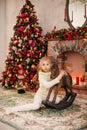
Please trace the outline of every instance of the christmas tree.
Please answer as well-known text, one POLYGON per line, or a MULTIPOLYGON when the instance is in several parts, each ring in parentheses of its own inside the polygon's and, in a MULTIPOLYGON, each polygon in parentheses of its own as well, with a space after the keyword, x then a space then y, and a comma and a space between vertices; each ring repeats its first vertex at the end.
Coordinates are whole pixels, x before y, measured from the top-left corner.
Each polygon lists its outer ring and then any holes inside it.
POLYGON ((32 79, 37 72, 37 65, 41 57, 44 56, 45 52, 45 46, 43 40, 42 33, 42 29, 39 25, 37 17, 34 10, 34 4, 33 6, 29 0, 26 0, 26 2, 22 9, 21 9, 19 14, 17 17, 16 25, 15 25, 13 29, 14 29, 14 34, 12 38, 11 39, 9 46, 9 50, 7 58, 5 62, 6 65, 5 70, 2 74, 2 86, 7 87, 5 88, 10 88, 15 87, 19 88, 24 86, 29 89, 34 89, 34 87, 35 87, 31 81, 32 81, 32 79))

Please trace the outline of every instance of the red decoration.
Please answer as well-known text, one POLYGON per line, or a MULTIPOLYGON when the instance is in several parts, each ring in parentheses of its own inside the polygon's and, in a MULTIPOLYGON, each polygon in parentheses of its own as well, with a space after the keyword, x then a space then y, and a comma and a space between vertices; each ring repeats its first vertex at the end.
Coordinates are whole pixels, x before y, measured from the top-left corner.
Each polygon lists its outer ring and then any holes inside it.
POLYGON ((24 31, 24 27, 22 25, 19 29, 18 27, 18 31, 24 31))
POLYGON ((83 76, 80 78, 80 82, 85 82, 85 76, 83 76))
POLYGON ((69 28, 70 29, 65 29, 57 30, 53 33, 54 32, 49 33, 51 32, 47 32, 46 36, 45 34, 45 39, 48 40, 52 39, 55 38, 53 39, 59 38, 61 40, 73 40, 78 38, 82 38, 82 39, 87 37, 87 33, 86 35, 87 31, 87 27, 80 27, 73 29, 73 30, 69 28))
POLYGON ((79 85, 79 77, 76 77, 76 85, 79 85))

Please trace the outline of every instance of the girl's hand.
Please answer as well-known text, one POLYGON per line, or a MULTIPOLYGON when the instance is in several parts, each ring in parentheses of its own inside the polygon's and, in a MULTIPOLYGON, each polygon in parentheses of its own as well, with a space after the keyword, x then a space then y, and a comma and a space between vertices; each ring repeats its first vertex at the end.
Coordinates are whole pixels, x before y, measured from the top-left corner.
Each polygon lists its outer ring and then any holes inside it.
POLYGON ((58 78, 59 82, 65 74, 66 76, 67 74, 64 70, 62 70, 59 75, 58 78))

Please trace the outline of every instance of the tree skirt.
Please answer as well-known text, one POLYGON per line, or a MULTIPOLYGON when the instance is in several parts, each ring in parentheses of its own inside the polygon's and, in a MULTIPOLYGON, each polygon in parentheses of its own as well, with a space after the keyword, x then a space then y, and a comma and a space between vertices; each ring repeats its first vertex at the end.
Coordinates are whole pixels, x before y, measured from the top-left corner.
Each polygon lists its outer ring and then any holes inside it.
MULTIPOLYGON (((16 90, 9 90, 1 89, 0 87, 0 121, 13 127, 16 129, 21 130, 87 130, 87 99, 85 98, 81 98, 77 96, 73 104, 73 105, 66 109, 59 111, 54 109, 50 109, 46 108, 43 106, 42 107, 40 110, 33 111, 29 111, 17 112, 14 114, 12 113, 8 115, 5 114, 5 110, 3 110, 7 107, 12 107, 16 105, 20 105, 32 102, 33 100, 34 93, 27 92, 23 94, 18 94, 16 90)), ((62 97, 65 95, 60 95, 58 96, 62 97)))

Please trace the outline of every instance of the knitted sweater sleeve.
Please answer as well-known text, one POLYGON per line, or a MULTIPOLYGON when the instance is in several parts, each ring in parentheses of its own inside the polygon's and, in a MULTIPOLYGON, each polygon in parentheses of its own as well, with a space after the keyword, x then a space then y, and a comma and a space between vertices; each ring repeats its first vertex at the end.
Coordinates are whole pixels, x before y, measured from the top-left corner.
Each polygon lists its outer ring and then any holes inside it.
POLYGON ((58 80, 58 77, 50 81, 47 81, 45 76, 45 79, 43 75, 39 75, 39 81, 40 85, 41 85, 46 88, 50 88, 61 81, 58 80))

